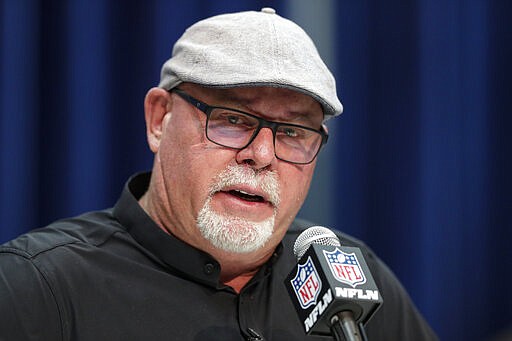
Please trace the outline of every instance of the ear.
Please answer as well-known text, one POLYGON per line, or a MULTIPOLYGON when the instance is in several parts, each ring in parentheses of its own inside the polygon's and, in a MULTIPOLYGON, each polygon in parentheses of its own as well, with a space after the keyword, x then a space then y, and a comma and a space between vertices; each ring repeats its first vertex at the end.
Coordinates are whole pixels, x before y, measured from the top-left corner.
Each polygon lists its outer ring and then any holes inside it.
POLYGON ((160 144, 164 128, 164 117, 172 110, 172 95, 167 91, 160 88, 151 88, 148 92, 145 98, 144 106, 145 112, 146 130, 148 143, 151 150, 155 153, 158 151, 160 144))

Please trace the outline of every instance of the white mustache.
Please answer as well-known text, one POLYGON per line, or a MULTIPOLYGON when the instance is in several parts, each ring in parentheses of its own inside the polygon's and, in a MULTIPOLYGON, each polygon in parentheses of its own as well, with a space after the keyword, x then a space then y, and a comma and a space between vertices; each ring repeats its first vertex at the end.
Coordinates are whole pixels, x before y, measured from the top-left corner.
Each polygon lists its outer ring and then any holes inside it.
POLYGON ((236 165, 238 166, 229 166, 223 171, 217 175, 210 191, 211 195, 229 186, 242 185, 246 185, 260 190, 264 193, 267 200, 271 202, 274 206, 278 206, 280 202, 280 191, 278 179, 276 171, 265 171, 264 173, 256 171, 249 167, 236 165))

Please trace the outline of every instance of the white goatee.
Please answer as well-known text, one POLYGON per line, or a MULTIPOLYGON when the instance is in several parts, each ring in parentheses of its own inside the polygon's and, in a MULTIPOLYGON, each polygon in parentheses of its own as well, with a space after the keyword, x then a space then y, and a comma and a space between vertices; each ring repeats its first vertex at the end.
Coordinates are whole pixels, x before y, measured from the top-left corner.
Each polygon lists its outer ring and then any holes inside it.
POLYGON ((276 209, 280 202, 279 185, 276 172, 271 172, 259 173, 248 167, 240 166, 230 166, 218 175, 210 191, 210 194, 202 208, 198 214, 197 225, 203 237, 211 242, 215 247, 228 252, 239 253, 247 253, 255 251, 262 247, 269 240, 273 233, 276 213, 276 209), (259 188, 264 194, 267 200, 274 205, 274 212, 272 216, 262 221, 253 221, 235 216, 227 215, 222 215, 214 211, 211 207, 211 201, 214 194, 226 187, 236 185, 248 185, 255 188, 259 188))

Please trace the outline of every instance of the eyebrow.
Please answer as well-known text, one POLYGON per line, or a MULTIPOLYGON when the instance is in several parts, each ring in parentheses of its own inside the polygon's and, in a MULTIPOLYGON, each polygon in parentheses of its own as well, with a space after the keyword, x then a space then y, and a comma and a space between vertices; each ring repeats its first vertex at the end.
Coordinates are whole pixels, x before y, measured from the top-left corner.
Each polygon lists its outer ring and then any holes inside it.
MULTIPOLYGON (((234 93, 228 89, 223 89, 226 91, 220 91, 215 94, 216 99, 221 102, 226 102, 228 106, 233 105, 233 108, 251 113, 255 113, 267 119, 271 119, 268 114, 254 109, 251 104, 261 98, 259 97, 251 97, 251 98, 234 93)), ((284 113, 277 114, 285 119, 291 120, 288 122, 284 121, 283 123, 292 123, 304 125, 309 123, 309 126, 315 129, 317 128, 310 116, 312 113, 308 111, 301 111, 291 110, 284 113)))

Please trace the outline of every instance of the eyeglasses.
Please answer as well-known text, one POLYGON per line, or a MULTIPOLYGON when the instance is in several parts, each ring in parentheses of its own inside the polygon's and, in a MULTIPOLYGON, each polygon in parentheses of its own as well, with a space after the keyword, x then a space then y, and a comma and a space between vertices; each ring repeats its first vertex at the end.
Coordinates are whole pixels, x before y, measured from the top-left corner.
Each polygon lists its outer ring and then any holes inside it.
POLYGON ((323 145, 327 142, 328 136, 323 126, 321 130, 317 130, 299 125, 269 121, 262 118, 239 110, 228 108, 209 105, 192 97, 182 90, 176 88, 171 91, 178 95, 183 99, 206 114, 207 118, 206 123, 206 136, 209 141, 221 146, 240 150, 246 148, 254 139, 262 128, 269 128, 273 131, 275 156, 280 160, 296 164, 308 164, 312 162, 319 152, 323 145))

